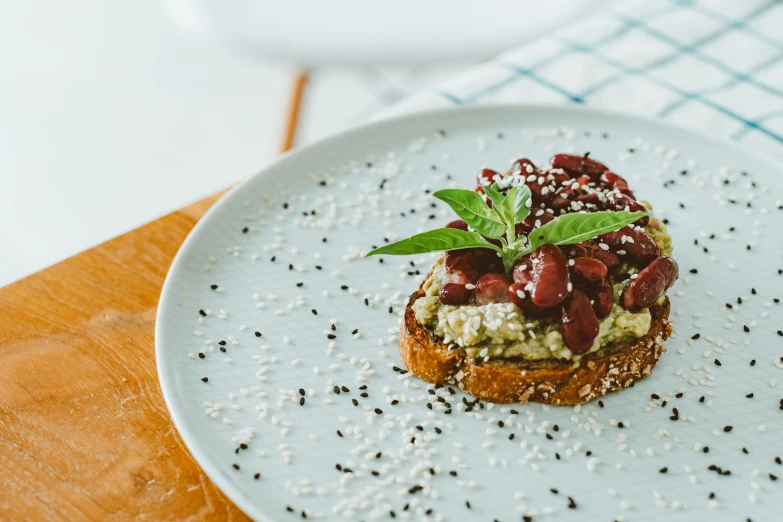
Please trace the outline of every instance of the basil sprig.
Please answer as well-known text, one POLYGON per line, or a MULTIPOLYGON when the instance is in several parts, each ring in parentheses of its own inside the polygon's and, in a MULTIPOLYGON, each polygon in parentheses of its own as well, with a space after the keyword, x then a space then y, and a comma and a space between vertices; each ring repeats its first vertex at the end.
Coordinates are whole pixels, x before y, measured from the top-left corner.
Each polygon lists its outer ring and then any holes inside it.
POLYGON ((515 186, 503 195, 496 184, 484 187, 485 193, 493 205, 491 210, 480 195, 472 191, 459 189, 448 189, 435 192, 434 196, 448 204, 455 212, 474 232, 450 228, 436 229, 372 250, 367 256, 383 254, 398 255, 407 255, 470 248, 487 248, 496 252, 502 260, 507 274, 511 272, 517 260, 546 244, 565 245, 581 242, 626 226, 645 216, 645 212, 611 211, 588 213, 570 213, 562 215, 532 231, 528 236, 516 236, 515 224, 524 221, 530 213, 532 200, 529 188, 525 185, 515 186), (500 240, 500 247, 484 238, 500 240))
POLYGON ((412 236, 412 237, 395 242, 376 249, 368 253, 367 256, 382 254, 399 255, 408 255, 478 247, 491 249, 501 252, 500 248, 484 239, 481 234, 452 228, 440 228, 412 236))
POLYGON ((465 223, 484 236, 496 239, 502 237, 506 230, 504 223, 495 210, 490 209, 480 195, 472 191, 459 189, 446 189, 435 192, 433 196, 447 203, 465 223))

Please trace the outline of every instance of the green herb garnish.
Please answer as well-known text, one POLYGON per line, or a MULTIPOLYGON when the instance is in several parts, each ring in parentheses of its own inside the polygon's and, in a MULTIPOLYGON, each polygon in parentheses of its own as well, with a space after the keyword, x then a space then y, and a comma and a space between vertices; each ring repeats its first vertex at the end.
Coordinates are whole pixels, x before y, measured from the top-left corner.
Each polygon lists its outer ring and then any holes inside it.
POLYGON ((508 276, 511 272, 516 262, 522 257, 534 251, 545 244, 566 245, 578 243, 606 233, 615 231, 645 216, 645 212, 608 211, 589 213, 570 213, 562 215, 534 230, 527 236, 516 236, 515 224, 524 221, 529 214, 532 202, 529 188, 524 185, 515 186, 505 194, 501 194, 497 185, 485 186, 485 193, 493 204, 493 209, 489 208, 481 196, 473 191, 461 189, 446 189, 435 192, 433 196, 447 203, 455 212, 474 232, 451 228, 440 228, 416 235, 376 249, 368 253, 367 257, 380 254, 407 255, 470 248, 485 248, 495 251, 502 260, 508 276), (485 237, 500 240, 501 247, 489 242, 485 237))

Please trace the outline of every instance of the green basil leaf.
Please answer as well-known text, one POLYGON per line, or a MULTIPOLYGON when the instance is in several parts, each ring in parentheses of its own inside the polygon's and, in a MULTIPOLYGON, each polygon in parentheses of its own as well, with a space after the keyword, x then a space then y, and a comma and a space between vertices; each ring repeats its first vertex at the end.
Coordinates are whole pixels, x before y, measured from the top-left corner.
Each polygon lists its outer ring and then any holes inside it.
POLYGON ((496 210, 500 217, 505 220, 506 216, 502 214, 504 195, 499 192, 498 186, 495 182, 494 184, 484 186, 484 191, 488 198, 492 201, 493 205, 493 210, 496 210))
POLYGON ((472 228, 484 236, 492 238, 500 238, 503 234, 506 228, 496 213, 491 211, 483 199, 480 195, 472 191, 461 189, 444 189, 434 193, 433 196, 447 203, 457 214, 461 218, 472 228))
POLYGON ((503 212, 510 222, 515 224, 524 221, 531 211, 527 204, 531 197, 530 188, 526 185, 517 185, 512 188, 505 196, 503 203, 503 212))
POLYGON ((644 216, 645 212, 637 212, 620 211, 616 212, 576 213, 565 214, 531 232, 528 237, 532 251, 544 244, 563 245, 572 244, 591 239, 599 235, 617 230, 635 221, 644 216))
POLYGON ((499 248, 487 242, 480 234, 452 228, 441 228, 422 233, 373 250, 367 254, 367 257, 380 254, 401 255, 407 255, 479 247, 488 248, 499 251, 499 248))

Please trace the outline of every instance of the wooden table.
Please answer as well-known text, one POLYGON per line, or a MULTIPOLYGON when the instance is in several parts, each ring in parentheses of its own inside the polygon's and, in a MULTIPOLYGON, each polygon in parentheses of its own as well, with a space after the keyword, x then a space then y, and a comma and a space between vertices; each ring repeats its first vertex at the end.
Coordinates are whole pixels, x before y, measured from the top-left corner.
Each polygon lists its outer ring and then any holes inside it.
MULTIPOLYGON (((226 498, 199 468, 175 430, 162 397, 155 362, 154 329, 159 295, 171 261, 192 227, 221 194, 214 195, 19 281, 0 290, 0 520, 96 520, 119 519, 175 520, 192 519, 247 520, 246 516, 226 498)), ((305 75, 296 76, 283 149, 291 147, 305 75)))
POLYGON ((45 519, 90 520, 145 518, 152 520, 179 520, 187 518, 247 519, 209 480, 194 461, 173 426, 162 397, 155 364, 154 329, 158 298, 170 263, 190 229, 220 195, 214 195, 0 290, 0 303, 0 520, 45 519))

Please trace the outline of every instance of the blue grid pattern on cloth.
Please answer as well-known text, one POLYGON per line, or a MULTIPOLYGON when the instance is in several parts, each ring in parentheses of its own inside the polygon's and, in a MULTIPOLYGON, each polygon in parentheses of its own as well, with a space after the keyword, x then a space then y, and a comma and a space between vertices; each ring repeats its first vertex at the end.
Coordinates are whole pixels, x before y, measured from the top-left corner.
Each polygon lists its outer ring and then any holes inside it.
POLYGON ((610 10, 600 12, 504 54, 435 89, 412 97, 394 107, 392 113, 409 112, 437 106, 520 102, 533 103, 576 103, 657 117, 701 131, 718 138, 737 140, 752 149, 783 160, 783 0, 630 0, 616 3, 610 10))

